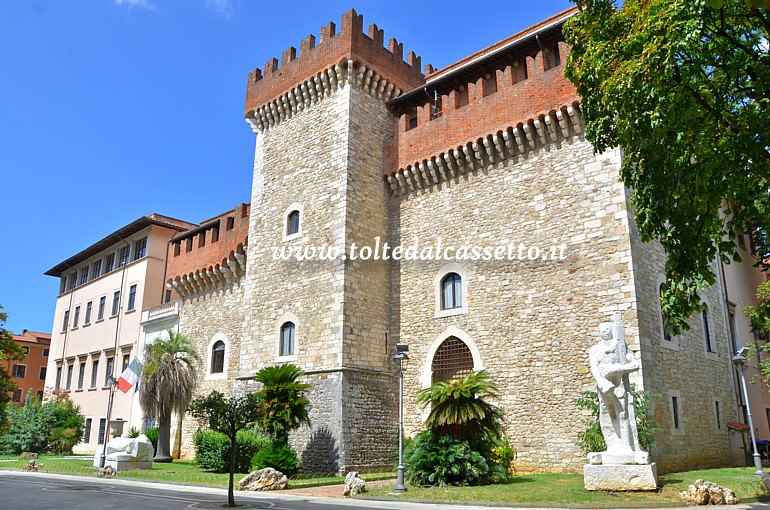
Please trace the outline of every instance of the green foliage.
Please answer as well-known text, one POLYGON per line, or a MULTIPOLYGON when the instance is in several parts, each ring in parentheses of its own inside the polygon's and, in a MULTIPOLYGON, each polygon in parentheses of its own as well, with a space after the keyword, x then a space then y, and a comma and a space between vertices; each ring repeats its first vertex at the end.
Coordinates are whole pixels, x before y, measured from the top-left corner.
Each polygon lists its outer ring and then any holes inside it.
POLYGON ((503 413, 501 409, 489 403, 485 399, 499 397, 496 385, 491 381, 486 370, 471 372, 463 378, 437 383, 420 391, 417 395, 416 402, 424 407, 430 405, 431 411, 424 424, 439 435, 446 434, 459 438, 488 437, 496 440, 501 434, 503 419, 503 413))
POLYGON ((48 436, 49 444, 49 448, 57 454, 71 453, 73 447, 80 442, 84 434, 85 418, 81 413, 81 408, 70 400, 67 393, 60 391, 54 391, 52 400, 43 405, 44 409, 49 406, 52 418, 51 428, 48 436))
POLYGON ((441 435, 431 430, 425 430, 416 436, 409 444, 405 452, 404 462, 409 483, 421 486, 444 485, 479 485, 491 481, 490 475, 492 471, 489 464, 482 453, 473 449, 469 440, 445 434, 441 435))
POLYGON ((304 392, 311 389, 311 385, 297 381, 305 374, 294 364, 282 364, 262 368, 255 376, 255 380, 263 384, 263 388, 256 395, 261 403, 257 416, 257 422, 265 431, 284 443, 288 441, 289 432, 303 425, 311 426, 308 412, 309 400, 304 396, 304 392))
MULTIPOLYGON (((231 446, 231 440, 224 434, 211 430, 200 429, 194 434, 195 461, 200 467, 206 470, 216 472, 228 472, 232 453, 231 446)), ((263 436, 258 436, 249 430, 242 430, 237 432, 236 443, 235 473, 249 473, 252 459, 262 447, 270 443, 269 439, 263 436)))
MULTIPOLYGON (((588 409, 591 413, 591 418, 584 421, 587 430, 578 434, 579 446, 585 453, 594 452, 601 452, 606 450, 606 444, 603 437, 599 420, 599 403, 597 391, 583 391, 573 402, 581 409, 588 409)), ((654 400, 662 397, 662 395, 645 390, 637 391, 635 385, 631 384, 630 388, 637 425, 639 444, 648 451, 654 444, 654 438, 656 434, 664 431, 652 416, 647 415, 654 400)))
MULTIPOLYGON (((22 347, 14 341, 11 335, 4 327, 7 320, 7 315, 3 310, 2 304, 0 307, 0 361, 20 361, 26 358, 26 353, 22 347)), ((6 407, 11 398, 10 393, 18 388, 13 382, 7 370, 9 363, 0 363, 0 429, 2 429, 7 420, 6 407)))
POLYGON ((29 396, 22 407, 8 407, 9 427, 5 434, 0 437, 0 454, 19 454, 26 451, 40 453, 46 450, 48 443, 48 436, 54 423, 54 418, 51 406, 42 406, 37 396, 29 396))
POLYGON ((488 460, 493 469, 493 482, 503 482, 509 479, 514 470, 513 462, 516 458, 517 453, 515 449, 511 444, 509 438, 505 437, 501 437, 493 443, 488 460))
POLYGON ((150 428, 145 431, 145 436, 149 439, 153 446, 155 452, 157 452, 158 440, 159 433, 157 428, 150 428))
POLYGON ((296 452, 289 444, 282 440, 278 439, 274 439, 262 447, 252 459, 252 465, 254 469, 261 469, 267 467, 271 467, 283 473, 288 477, 295 475, 299 470, 299 460, 296 452))
MULTIPOLYGON (((742 309, 743 314, 749 318, 751 322, 751 327, 757 339, 763 341, 762 347, 758 342, 751 348, 755 351, 757 349, 770 355, 770 281, 767 281, 757 287, 756 297, 759 303, 755 306, 747 306, 742 309)), ((769 357, 767 356, 760 362, 756 364, 760 372, 758 377, 766 386, 770 387, 770 364, 768 361, 769 357)))
POLYGON ((766 9, 750 8, 767 0, 624 0, 620 9, 615 0, 575 0, 581 11, 564 25, 565 41, 572 46, 564 72, 582 96, 581 113, 586 124, 585 135, 599 153, 618 146, 623 148, 621 179, 633 191, 632 204, 642 240, 659 240, 668 256, 666 264, 667 287, 661 300, 667 328, 673 335, 688 327, 686 320, 702 306, 698 292, 717 281, 711 263, 718 254, 725 263, 739 258, 734 241, 740 234, 751 234, 761 262, 770 254, 768 232, 770 225, 770 52, 766 49, 770 35, 770 17, 766 9))
POLYGON ((141 436, 141 432, 138 428, 134 427, 131 427, 128 432, 127 435, 128 438, 135 438, 139 437, 140 434, 141 436))

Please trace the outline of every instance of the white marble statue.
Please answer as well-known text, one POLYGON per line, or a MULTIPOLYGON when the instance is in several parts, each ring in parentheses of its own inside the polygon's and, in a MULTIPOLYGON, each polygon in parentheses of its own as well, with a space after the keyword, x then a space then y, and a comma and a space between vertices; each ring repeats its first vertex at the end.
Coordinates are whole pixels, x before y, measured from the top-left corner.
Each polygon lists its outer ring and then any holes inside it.
POLYGON ((589 454, 589 463, 618 464, 641 464, 649 462, 649 456, 639 443, 632 396, 630 392, 629 374, 639 369, 639 364, 627 347, 620 313, 615 313, 613 324, 605 323, 599 326, 600 341, 589 349, 589 354, 591 371, 596 381, 600 410, 599 416, 601 429, 608 449, 600 454, 589 454))
POLYGON ((119 437, 112 440, 106 445, 106 455, 105 466, 112 466, 118 471, 128 469, 151 469, 154 448, 150 440, 143 433, 136 438, 129 438, 119 437))

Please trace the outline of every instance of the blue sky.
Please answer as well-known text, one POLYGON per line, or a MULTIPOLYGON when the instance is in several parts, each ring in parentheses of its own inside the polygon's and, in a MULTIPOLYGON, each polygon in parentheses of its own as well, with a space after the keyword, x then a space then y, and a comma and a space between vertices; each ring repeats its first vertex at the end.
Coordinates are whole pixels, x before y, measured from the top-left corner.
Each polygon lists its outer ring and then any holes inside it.
POLYGON ((23 330, 51 331, 58 281, 43 272, 139 217, 154 212, 197 223, 249 200, 255 136, 242 119, 247 73, 291 46, 299 47, 300 40, 332 20, 339 26, 341 14, 353 7, 364 16, 364 26, 374 23, 404 44, 404 54, 412 50, 438 69, 572 5, 566 0, 514 1, 503 2, 363 1, 272 2, 245 0, 0 0, 0 202, 4 239, 0 253, 0 304, 10 316, 6 328, 19 333, 23 330))

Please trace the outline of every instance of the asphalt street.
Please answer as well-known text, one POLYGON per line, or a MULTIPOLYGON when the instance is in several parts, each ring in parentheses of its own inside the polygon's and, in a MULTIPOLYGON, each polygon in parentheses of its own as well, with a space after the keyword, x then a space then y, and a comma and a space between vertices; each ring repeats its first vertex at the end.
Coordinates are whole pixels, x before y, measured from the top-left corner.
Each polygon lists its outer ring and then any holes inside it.
MULTIPOLYGON (((126 510, 173 510, 180 509, 203 510, 218 510, 226 507, 227 491, 223 489, 115 479, 109 480, 78 476, 18 472, 0 470, 0 510, 82 510, 103 509, 126 510)), ((404 501, 384 501, 301 496, 273 493, 236 492, 235 499, 240 509, 303 510, 330 510, 334 509, 351 510, 430 510, 450 508, 460 508, 464 510, 492 510, 512 507, 501 507, 455 504, 435 504, 404 501)), ((733 505, 732 510, 766 509, 770 508, 767 503, 733 505)), ((524 507, 515 507, 521 510, 529 510, 524 507)), ((546 510, 541 506, 536 510, 546 510)))

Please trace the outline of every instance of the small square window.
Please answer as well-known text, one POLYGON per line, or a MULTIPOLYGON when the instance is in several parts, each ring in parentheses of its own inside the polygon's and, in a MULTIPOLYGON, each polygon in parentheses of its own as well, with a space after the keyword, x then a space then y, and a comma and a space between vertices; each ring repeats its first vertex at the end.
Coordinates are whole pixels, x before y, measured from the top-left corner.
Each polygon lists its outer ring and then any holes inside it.
POLYGON ((119 250, 118 267, 122 267, 126 265, 128 263, 130 254, 130 246, 124 246, 119 250))
POLYGON ((114 269, 115 255, 116 254, 112 253, 108 255, 107 256, 105 260, 105 273, 111 272, 114 269))
POLYGON ((134 256, 133 260, 137 260, 146 256, 147 246, 147 236, 135 242, 134 249, 134 256))
POLYGON ((13 391, 12 398, 12 402, 17 403, 21 402, 22 393, 22 389, 17 389, 13 391))
POLYGON ((21 347, 24 349, 26 355, 29 355, 30 351, 30 347, 26 346, 21 347))
POLYGON ((48 348, 44 348, 43 351, 42 356, 44 357, 48 357, 50 352, 50 349, 48 348))
POLYGON ((17 364, 13 366, 12 373, 12 377, 22 379, 26 377, 26 365, 21 364, 17 364))
POLYGON ((46 366, 42 366, 39 370, 39 380, 45 380, 47 373, 47 368, 46 366))
POLYGON ((93 263, 92 278, 93 280, 101 275, 102 261, 98 260, 93 263))

